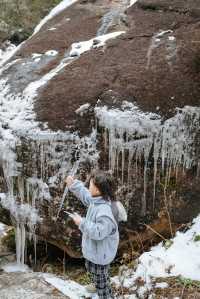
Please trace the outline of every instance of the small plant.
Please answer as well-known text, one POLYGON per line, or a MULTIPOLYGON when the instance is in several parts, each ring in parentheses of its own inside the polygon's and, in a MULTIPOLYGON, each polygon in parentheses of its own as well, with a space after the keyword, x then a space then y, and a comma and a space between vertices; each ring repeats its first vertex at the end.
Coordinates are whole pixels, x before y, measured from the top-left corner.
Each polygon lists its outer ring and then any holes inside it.
POLYGON ((171 240, 166 240, 164 243, 164 245, 165 249, 169 249, 173 244, 173 241, 171 240))
POLYGON ((194 288, 195 287, 200 288, 200 281, 196 281, 191 279, 185 278, 180 276, 177 280, 179 280, 177 281, 185 286, 185 287, 190 288, 190 287, 194 288))
POLYGON ((194 242, 196 242, 200 241, 200 235, 196 235, 194 239, 194 242))
POLYGON ((87 272, 81 275, 81 276, 77 278, 77 282, 79 282, 79 283, 84 285, 89 284, 90 284, 92 280, 91 279, 91 275, 87 272))

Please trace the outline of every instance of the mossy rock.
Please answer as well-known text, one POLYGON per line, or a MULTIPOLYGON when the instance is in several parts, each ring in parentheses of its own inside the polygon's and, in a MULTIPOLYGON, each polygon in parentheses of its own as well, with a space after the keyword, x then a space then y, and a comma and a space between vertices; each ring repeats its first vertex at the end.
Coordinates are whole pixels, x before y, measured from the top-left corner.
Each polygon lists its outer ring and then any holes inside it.
POLYGON ((7 232, 5 236, 2 237, 2 241, 1 241, 3 245, 7 248, 8 251, 15 251, 15 232, 14 228, 10 228, 7 232))
POLYGON ((3 41, 7 39, 11 39, 13 43, 18 44, 29 37, 32 33, 34 28, 40 21, 42 19, 49 13, 49 11, 59 3, 60 3, 60 0, 45 0, 41 1, 37 0, 14 0, 10 1, 0 0, 0 7, 2 8, 0 12, 0 19, 2 24, 6 24, 6 32, 0 32, 0 41, 3 41))

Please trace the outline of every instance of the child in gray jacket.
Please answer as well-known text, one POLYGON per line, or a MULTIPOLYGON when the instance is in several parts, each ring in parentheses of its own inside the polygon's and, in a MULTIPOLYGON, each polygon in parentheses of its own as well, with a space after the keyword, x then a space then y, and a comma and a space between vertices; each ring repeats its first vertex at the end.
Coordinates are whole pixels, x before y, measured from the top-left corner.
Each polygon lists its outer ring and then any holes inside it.
POLYGON ((109 299, 114 298, 111 290, 109 274, 109 266, 115 257, 116 256, 119 240, 118 226, 112 211, 111 205, 111 201, 114 200, 112 178, 103 172, 96 172, 91 175, 89 182, 89 189, 87 189, 81 181, 77 180, 70 176, 67 177, 66 182, 69 189, 77 198, 79 198, 84 205, 88 206, 86 217, 82 217, 78 214, 74 214, 73 219, 74 223, 78 226, 82 233, 82 251, 85 261, 87 271, 91 273, 98 295, 100 299, 109 299))

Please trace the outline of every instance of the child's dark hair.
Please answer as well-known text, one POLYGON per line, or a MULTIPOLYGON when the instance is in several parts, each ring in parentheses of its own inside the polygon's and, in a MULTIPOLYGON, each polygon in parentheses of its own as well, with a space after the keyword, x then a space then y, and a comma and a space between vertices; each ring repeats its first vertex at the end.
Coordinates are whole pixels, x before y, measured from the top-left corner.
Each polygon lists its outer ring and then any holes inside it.
POLYGON ((99 190, 102 196, 105 200, 109 200, 114 201, 115 199, 115 187, 114 180, 110 173, 99 170, 95 170, 94 172, 93 170, 89 178, 89 183, 92 178, 92 180, 94 184, 99 190))

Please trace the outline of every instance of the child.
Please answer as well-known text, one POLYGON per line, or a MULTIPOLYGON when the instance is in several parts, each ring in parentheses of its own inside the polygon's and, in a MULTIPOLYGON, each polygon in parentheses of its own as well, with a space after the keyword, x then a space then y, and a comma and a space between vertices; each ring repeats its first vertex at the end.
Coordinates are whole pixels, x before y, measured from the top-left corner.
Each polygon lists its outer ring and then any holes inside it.
POLYGON ((96 172, 91 175, 89 182, 89 189, 86 188, 81 181, 77 180, 70 176, 67 177, 66 182, 70 191, 80 199, 83 204, 89 207, 87 211, 86 217, 82 217, 74 213, 73 220, 82 232, 82 252, 85 259, 86 270, 91 273, 93 281, 96 287, 97 292, 100 299, 109 299, 114 298, 110 285, 109 270, 109 265, 114 259, 117 252, 119 237, 118 226, 112 211, 111 203, 114 199, 112 179, 109 176, 102 172, 96 172))

